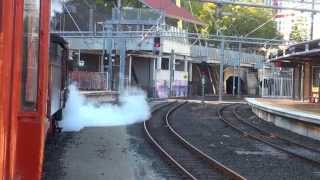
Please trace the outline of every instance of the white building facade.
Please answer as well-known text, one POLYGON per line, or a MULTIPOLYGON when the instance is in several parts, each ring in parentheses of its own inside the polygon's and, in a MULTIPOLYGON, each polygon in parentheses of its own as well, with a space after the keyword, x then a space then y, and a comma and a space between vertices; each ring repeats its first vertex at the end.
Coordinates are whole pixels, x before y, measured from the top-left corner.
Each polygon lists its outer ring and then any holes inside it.
MULTIPOLYGON (((295 25, 298 25, 298 29, 302 32, 302 34, 306 36, 306 40, 310 40, 311 38, 312 13, 310 12, 305 12, 290 10, 277 10, 275 13, 279 15, 286 15, 286 16, 279 18, 276 19, 277 23, 277 28, 279 32, 283 35, 284 40, 290 40, 290 35, 295 25)), ((297 8, 301 8, 312 9, 312 0, 307 0, 303 2, 294 1, 294 2, 286 0, 274 0, 274 4, 278 6, 284 7, 297 8)), ((320 38, 320 13, 316 14, 314 14, 313 31, 312 39, 316 39, 320 38)), ((316 0, 315 0, 314 9, 320 10, 320 2, 316 0)))

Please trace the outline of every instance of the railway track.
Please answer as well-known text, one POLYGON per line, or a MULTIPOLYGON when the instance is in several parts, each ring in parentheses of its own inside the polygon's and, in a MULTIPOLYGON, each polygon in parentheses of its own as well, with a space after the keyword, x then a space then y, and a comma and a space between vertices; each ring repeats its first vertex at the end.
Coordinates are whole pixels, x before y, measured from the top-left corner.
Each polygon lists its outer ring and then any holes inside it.
POLYGON ((155 149, 159 151, 168 161, 173 166, 178 169, 183 178, 192 179, 230 179, 241 180, 245 179, 245 178, 228 168, 195 147, 189 142, 176 132, 170 123, 170 115, 177 109, 186 103, 176 103, 168 103, 158 107, 153 111, 151 119, 149 121, 145 121, 144 128, 146 135, 155 149))
POLYGON ((239 107, 240 109, 240 105, 236 105, 235 109, 233 110, 233 114, 240 120, 244 123, 254 128, 262 133, 266 134, 267 135, 272 137, 282 139, 280 140, 287 141, 289 143, 294 144, 301 147, 317 153, 320 153, 320 149, 319 149, 316 147, 312 147, 312 146, 300 143, 294 140, 283 136, 278 134, 278 133, 269 132, 269 131, 264 129, 259 126, 252 123, 248 121, 244 118, 238 113, 237 114, 239 107))
POLYGON ((219 111, 219 118, 231 127, 248 137, 255 139, 272 147, 299 158, 320 166, 320 151, 314 148, 279 136, 264 130, 257 126, 253 124, 248 122, 237 113, 236 109, 238 105, 228 105, 223 107, 219 111))

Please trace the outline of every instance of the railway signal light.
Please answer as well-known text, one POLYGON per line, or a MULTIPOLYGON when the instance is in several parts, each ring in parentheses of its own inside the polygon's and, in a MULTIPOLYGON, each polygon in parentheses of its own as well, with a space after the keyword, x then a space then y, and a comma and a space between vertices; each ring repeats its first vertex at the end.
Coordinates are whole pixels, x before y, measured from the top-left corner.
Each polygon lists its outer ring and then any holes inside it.
POLYGON ((161 46, 160 37, 154 37, 154 45, 153 49, 154 55, 158 55, 156 56, 160 55, 160 50, 161 46))
POLYGON ((106 50, 105 52, 104 50, 103 57, 103 63, 104 61, 103 65, 104 71, 107 71, 108 70, 109 62, 109 55, 106 50))
POLYGON ((111 61, 114 62, 115 62, 116 58, 119 53, 118 50, 114 49, 111 51, 111 61))
POLYGON ((71 56, 74 61, 77 61, 78 60, 78 56, 77 52, 73 51, 72 50, 72 55, 71 56))
POLYGON ((200 70, 202 75, 204 76, 207 74, 208 68, 207 70, 208 64, 204 61, 202 61, 200 65, 200 70))

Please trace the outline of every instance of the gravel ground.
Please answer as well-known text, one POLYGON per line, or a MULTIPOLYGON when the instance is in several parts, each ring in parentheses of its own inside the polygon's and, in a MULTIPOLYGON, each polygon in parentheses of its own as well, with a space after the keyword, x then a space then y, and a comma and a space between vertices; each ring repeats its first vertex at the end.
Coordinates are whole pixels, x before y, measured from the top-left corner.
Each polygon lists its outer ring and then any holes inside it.
POLYGON ((271 123, 263 120, 256 116, 252 111, 250 106, 248 105, 241 105, 236 108, 236 112, 248 122, 264 130, 277 135, 294 141, 303 144, 314 148, 320 150, 320 141, 309 138, 287 130, 280 127, 278 127, 271 123))
POLYGON ((97 180, 133 180, 156 179, 171 179, 171 175, 175 173, 158 155, 145 139, 143 129, 143 123, 118 127, 92 128, 86 128, 78 132, 67 133, 63 132, 54 138, 49 138, 46 145, 43 180, 97 180))
POLYGON ((172 116, 172 124, 182 135, 188 139, 196 146, 211 156, 249 179, 264 179, 268 180, 273 179, 320 179, 320 168, 311 165, 301 160, 274 149, 266 145, 241 135, 229 127, 217 118, 217 107, 220 105, 194 104, 188 104, 174 113, 172 116))

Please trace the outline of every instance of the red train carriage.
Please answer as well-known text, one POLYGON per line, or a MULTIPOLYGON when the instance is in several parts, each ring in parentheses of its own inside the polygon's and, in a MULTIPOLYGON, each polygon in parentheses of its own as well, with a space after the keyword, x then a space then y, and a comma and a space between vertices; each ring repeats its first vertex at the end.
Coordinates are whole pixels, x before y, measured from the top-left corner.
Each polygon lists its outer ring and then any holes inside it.
MULTIPOLYGON (((49 30, 50 0, 1 0, 0 3, 0 180, 18 180, 23 179, 32 180, 41 179, 43 158, 44 142, 49 124, 47 120, 47 115, 52 119, 59 119, 61 110, 59 108, 64 97, 56 93, 64 90, 64 83, 63 78, 66 68, 65 61, 58 61, 49 63, 49 30), (60 85, 52 85, 48 82, 60 82, 60 85), (58 66, 63 67, 61 70, 56 70, 58 66), (52 75, 58 72, 59 77, 52 75), (48 93, 48 83, 50 88, 50 93, 48 93), (47 99, 52 97, 56 98, 55 100, 47 99), (49 108, 46 106, 49 102, 49 108), (50 105, 54 105, 53 109, 50 105)), ((65 57, 66 48, 63 42, 56 42, 58 47, 50 46, 54 49, 60 47, 60 56, 65 57)), ((55 58, 59 57, 52 54, 55 58)))

